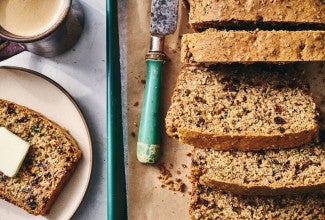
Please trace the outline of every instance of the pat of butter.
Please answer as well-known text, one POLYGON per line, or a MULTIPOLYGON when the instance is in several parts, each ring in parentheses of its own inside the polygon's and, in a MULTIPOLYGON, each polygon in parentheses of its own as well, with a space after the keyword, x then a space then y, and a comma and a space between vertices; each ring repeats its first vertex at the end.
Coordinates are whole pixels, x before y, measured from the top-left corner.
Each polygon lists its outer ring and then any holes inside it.
POLYGON ((0 127, 0 171, 4 173, 4 175, 11 177, 14 177, 18 172, 27 153, 29 148, 29 144, 16 135, 9 131, 5 128, 4 127, 0 127))

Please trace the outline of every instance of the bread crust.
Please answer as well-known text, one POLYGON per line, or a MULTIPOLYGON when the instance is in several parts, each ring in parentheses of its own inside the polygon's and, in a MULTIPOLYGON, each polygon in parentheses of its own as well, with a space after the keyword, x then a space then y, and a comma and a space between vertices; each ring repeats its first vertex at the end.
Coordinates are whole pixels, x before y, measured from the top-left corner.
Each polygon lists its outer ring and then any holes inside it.
POLYGON ((325 149, 323 144, 310 144, 290 150, 280 150, 252 152, 228 151, 221 152, 210 149, 204 150, 198 148, 194 148, 193 153, 193 157, 197 163, 203 167, 199 176, 199 183, 216 190, 221 190, 241 195, 257 195, 272 196, 290 194, 299 194, 325 190, 325 182, 324 175, 321 170, 323 166, 323 154, 325 149), (254 171, 251 169, 257 169, 260 171, 254 171))
MULTIPOLYGON (((196 154, 197 149, 195 148, 191 155, 192 161, 190 179, 192 187, 189 211, 191 219, 195 220, 202 219, 293 219, 324 219, 325 215, 324 194, 321 192, 306 194, 280 195, 273 196, 249 195, 237 195, 229 191, 217 190, 201 184, 199 180, 205 175, 207 167, 205 160, 199 158, 200 156, 196 154)), ((237 186, 229 186, 226 190, 238 191, 237 186)))
POLYGON ((16 198, 10 197, 6 197, 5 194, 0 192, 0 199, 3 199, 8 202, 23 209, 29 213, 33 215, 45 215, 50 213, 50 210, 52 206, 55 202, 59 195, 61 191, 72 176, 72 175, 75 170, 77 166, 77 164, 74 166, 70 167, 70 168, 62 178, 58 184, 57 185, 56 190, 52 191, 49 201, 46 204, 40 211, 34 211, 29 209, 25 204, 20 201, 17 201, 16 198))
POLYGON ((232 63, 236 62, 243 63, 263 62, 282 63, 296 62, 315 61, 325 61, 324 47, 325 37, 325 31, 243 31, 222 31, 214 29, 209 29, 203 32, 183 35, 181 45, 181 62, 190 64, 201 63, 208 65, 219 63, 232 63))
MULTIPOLYGON (((180 129, 177 130, 177 136, 180 142, 186 144, 201 148, 212 148, 218 150, 240 150, 244 151, 255 150, 263 150, 278 149, 291 148, 299 146, 307 143, 314 142, 318 142, 318 126, 315 126, 313 129, 295 133, 290 133, 279 135, 265 135, 261 134, 253 135, 235 135, 213 134, 191 131, 180 129)), ((174 134, 167 133, 172 136, 174 134)))
POLYGON ((218 27, 219 29, 228 28, 232 29, 237 28, 257 27, 263 29, 267 28, 288 29, 292 28, 315 29, 324 29, 325 25, 325 18, 324 14, 325 10, 325 5, 321 1, 307 0, 302 2, 294 1, 267 1, 257 0, 253 1, 243 0, 228 0, 214 1, 192 0, 186 0, 187 4, 190 10, 189 15, 189 24, 196 30, 201 30, 210 27, 218 27))
POLYGON ((203 174, 199 180, 200 184, 204 185, 211 188, 228 192, 241 195, 257 195, 272 196, 281 195, 300 194, 313 192, 318 191, 325 190, 325 183, 321 183, 313 185, 305 186, 307 185, 301 186, 295 186, 289 187, 281 185, 267 186, 249 184, 251 185, 242 185, 227 181, 220 181, 216 179, 212 176, 208 174, 203 174))
POLYGON ((59 184, 58 183, 57 188, 53 193, 50 200, 46 206, 44 208, 40 214, 41 215, 49 214, 52 206, 54 204, 60 193, 69 180, 71 179, 72 175, 76 169, 77 168, 77 164, 74 166, 70 167, 70 168, 66 174, 61 180, 59 184))
MULTIPOLYGON (((208 132, 207 130, 197 131, 183 125, 183 121, 179 122, 175 122, 173 112, 183 111, 178 105, 172 105, 182 99, 179 94, 181 90, 186 90, 188 85, 180 86, 182 84, 186 84, 183 82, 199 80, 197 76, 206 72, 209 76, 218 73, 210 70, 209 68, 205 68, 198 66, 193 66, 189 65, 183 67, 179 74, 171 100, 171 105, 166 116, 166 133, 171 137, 179 139, 179 142, 201 148, 212 148, 218 150, 233 150, 233 149, 246 151, 253 150, 262 150, 288 148, 291 148, 312 142, 319 142, 319 126, 316 120, 317 112, 314 112, 315 117, 312 123, 308 129, 295 132, 289 132, 273 134, 269 134, 256 132, 245 132, 245 134, 233 133, 228 134, 216 132, 208 132)), ((223 75, 227 76, 231 74, 233 70, 231 65, 221 65, 216 67, 223 75)), ((259 71, 259 65, 246 66, 245 69, 249 71, 259 71)), ((210 86, 205 93, 212 93, 210 86)), ((244 67, 238 67, 239 73, 244 67)), ((317 106, 313 102, 311 105, 317 106)), ((198 88, 194 87, 193 91, 198 88)), ((214 91, 214 93, 218 93, 218 91, 214 91)), ((306 91, 307 94, 310 91, 306 91)), ((283 68, 285 71, 286 67, 283 68)))
POLYGON ((0 125, 5 127, 31 144, 29 151, 21 168, 16 177, 9 178, 0 173, 0 198, 5 200, 25 210, 29 213, 35 215, 43 215, 48 214, 53 204, 64 186, 72 175, 82 157, 82 153, 73 137, 66 130, 36 111, 30 109, 7 100, 0 99, 0 112, 2 116, 0 120, 0 125), (42 151, 47 152, 52 152, 56 159, 54 163, 50 163, 51 155, 47 155, 49 159, 44 158, 42 151), (58 138, 54 143, 43 143, 42 140, 54 141, 58 138), (37 128, 32 128, 32 122, 38 126, 37 128), (46 161, 46 164, 41 163, 40 161, 46 161), (50 130, 48 134, 46 132, 48 128, 50 130), (39 198, 40 195, 45 197, 39 198))

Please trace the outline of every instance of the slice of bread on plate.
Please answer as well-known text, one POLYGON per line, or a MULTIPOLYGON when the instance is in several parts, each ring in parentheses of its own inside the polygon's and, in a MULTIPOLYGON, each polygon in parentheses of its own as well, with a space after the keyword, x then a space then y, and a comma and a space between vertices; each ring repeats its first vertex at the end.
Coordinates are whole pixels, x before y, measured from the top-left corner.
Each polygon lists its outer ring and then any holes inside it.
POLYGON ((196 148, 194 151, 195 156, 205 170, 200 178, 200 183, 207 186, 215 189, 222 190, 236 194, 253 195, 271 195, 269 196, 288 194, 296 194, 316 191, 325 190, 325 144, 311 144, 291 149, 260 151, 218 151, 211 149, 202 149, 196 148))
POLYGON ((314 61, 325 61, 325 55, 324 51, 325 47, 325 31, 264 31, 260 30, 250 31, 229 31, 209 29, 200 33, 184 34, 181 43, 181 61, 184 63, 205 63, 207 66, 215 63, 232 63, 237 62, 242 63, 265 62, 280 63, 314 61))
POLYGON ((30 144, 30 147, 26 157, 17 175, 11 178, 6 176, 0 172, 0 198, 1 198, 21 208, 34 215, 43 215, 49 212, 52 205, 67 181, 74 171, 81 156, 81 152, 74 138, 64 129, 44 116, 30 109, 6 100, 0 99, 0 126, 4 127, 30 144))
POLYGON ((199 183, 199 179, 206 168, 206 166, 202 159, 199 159, 194 153, 192 157, 191 178, 192 188, 189 213, 190 212, 191 219, 206 219, 245 219, 249 220, 264 219, 284 219, 288 220, 309 219, 325 219, 325 196, 323 192, 319 192, 311 194, 281 195, 275 196, 258 196, 236 195, 231 193, 210 188, 199 183))
POLYGON ((318 127, 316 106, 309 90, 309 86, 302 80, 303 76, 291 65, 285 66, 254 65, 250 66, 236 65, 219 65, 212 68, 203 68, 195 66, 185 66, 180 72, 172 98, 171 104, 166 117, 166 128, 167 134, 180 140, 180 142, 202 148, 213 148, 219 150, 226 150, 235 149, 247 151, 252 150, 260 150, 296 147, 318 139, 318 127))
POLYGON ((217 1, 213 0, 209 1, 205 0, 188 0, 184 2, 189 8, 189 23, 191 27, 197 30, 201 30, 208 27, 229 28, 238 28, 257 27, 262 28, 301 29, 324 29, 325 25, 325 6, 324 1, 318 0, 291 1, 289 0, 274 1, 256 0, 219 0, 217 1))

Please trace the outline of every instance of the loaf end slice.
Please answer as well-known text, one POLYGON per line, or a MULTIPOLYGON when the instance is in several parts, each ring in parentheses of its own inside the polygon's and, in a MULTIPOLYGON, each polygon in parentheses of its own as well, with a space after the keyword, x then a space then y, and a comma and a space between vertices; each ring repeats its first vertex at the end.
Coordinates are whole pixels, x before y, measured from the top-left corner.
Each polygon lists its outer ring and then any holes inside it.
POLYGON ((183 35, 181 43, 181 62, 190 64, 201 63, 208 65, 219 63, 244 63, 263 62, 280 63, 301 62, 312 61, 316 62, 325 60, 325 55, 324 51, 325 45, 325 31, 238 31, 221 31, 214 29, 209 29, 203 32, 183 35))
POLYGON ((197 158, 194 152, 192 159, 191 176, 192 188, 189 213, 190 212, 191 219, 203 219, 207 220, 218 219, 284 219, 292 220, 307 219, 325 219, 325 196, 322 192, 311 194, 288 195, 268 196, 258 196, 236 195, 231 193, 210 188, 199 183, 200 176, 205 172, 206 166, 202 161, 202 159, 197 158))
POLYGON ((310 144, 296 148, 281 150, 255 151, 244 152, 242 151, 218 151, 211 149, 195 149, 195 155, 201 165, 206 167, 206 171, 200 178, 200 183, 212 188, 222 190, 236 194, 253 195, 271 195, 269 196, 288 194, 297 194, 325 190, 325 144, 310 144))
POLYGON ((189 23, 192 28, 196 30, 201 30, 210 27, 216 27, 220 29, 228 28, 233 29, 253 27, 263 29, 313 29, 325 29, 325 5, 323 1, 319 0, 291 1, 287 0, 281 1, 263 1, 259 0, 255 1, 243 0, 223 0, 215 1, 193 0, 187 0, 186 3, 189 9, 189 23))
POLYGON ((302 145, 318 139, 318 129, 316 105, 309 91, 309 86, 302 80, 303 76, 291 65, 286 66, 253 65, 249 66, 237 65, 219 65, 212 68, 204 68, 193 66, 186 66, 181 71, 172 98, 172 102, 166 116, 166 130, 168 135, 178 139, 183 143, 203 148, 212 148, 219 150, 237 149, 246 151, 251 150, 290 148, 302 145))
POLYGON ((30 144, 30 148, 20 170, 16 176, 11 179, 0 172, 0 198, 1 198, 21 208, 34 215, 43 215, 48 213, 52 205, 66 182, 71 176, 82 156, 81 151, 72 136, 65 130, 39 113, 25 107, 6 100, 0 99, 0 126, 5 127, 18 136, 26 141, 30 144))

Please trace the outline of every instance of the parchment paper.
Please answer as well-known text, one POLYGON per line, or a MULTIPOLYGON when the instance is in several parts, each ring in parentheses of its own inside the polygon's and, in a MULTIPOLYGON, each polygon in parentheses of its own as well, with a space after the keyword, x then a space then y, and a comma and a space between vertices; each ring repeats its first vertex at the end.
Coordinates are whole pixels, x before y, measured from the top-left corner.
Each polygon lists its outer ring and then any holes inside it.
MULTIPOLYGON (((190 164, 190 157, 186 155, 193 149, 189 146, 179 145, 177 141, 167 137, 164 128, 162 132, 162 153, 161 158, 158 164, 164 163, 166 167, 172 174, 171 180, 175 180, 180 177, 185 183, 187 187, 184 193, 172 191, 168 187, 162 188, 162 184, 158 177, 160 173, 157 166, 143 165, 138 162, 136 158, 136 144, 138 132, 138 127, 140 118, 146 71, 145 56, 149 49, 150 35, 149 29, 150 23, 150 1, 139 0, 127 1, 127 54, 127 85, 128 137, 128 213, 129 219, 188 219, 188 204, 189 196, 188 194, 190 186, 186 177, 190 164)), ((173 88, 175 84, 179 69, 181 68, 180 57, 180 36, 187 31, 187 14, 186 10, 180 6, 178 29, 173 35, 167 37, 165 44, 165 53, 171 60, 164 64, 162 91, 162 123, 164 123, 164 118, 168 109, 173 88)))
MULTIPOLYGON (((157 166, 143 165, 136 160, 136 146, 141 110, 146 70, 145 59, 145 55, 148 51, 150 38, 149 28, 150 22, 150 1, 139 0, 127 1, 127 89, 128 153, 128 213, 129 219, 139 219, 143 220, 150 219, 158 220, 163 219, 169 220, 178 219, 189 219, 188 208, 189 210, 189 194, 191 187, 186 176, 188 174, 190 166, 190 157, 186 155, 192 150, 192 147, 179 144, 178 141, 168 137, 163 128, 162 156, 159 162, 171 171, 172 175, 171 179, 181 178, 186 185, 185 193, 177 192, 171 190, 166 187, 161 187, 162 183, 158 178, 160 174, 159 170, 157 166)), ((162 106, 162 123, 164 123, 164 118, 168 109, 173 89, 175 85, 178 73, 182 65, 180 62, 180 40, 182 34, 190 32, 188 28, 187 10, 180 5, 178 29, 173 35, 167 37, 165 47, 165 52, 171 60, 164 65, 162 91, 163 91, 162 106)), ((325 100, 322 94, 325 94, 324 87, 325 78, 324 65, 317 63, 305 65, 304 67, 309 74, 306 74, 312 83, 312 88, 315 93, 316 100, 321 108, 321 112, 325 112, 325 100)))

